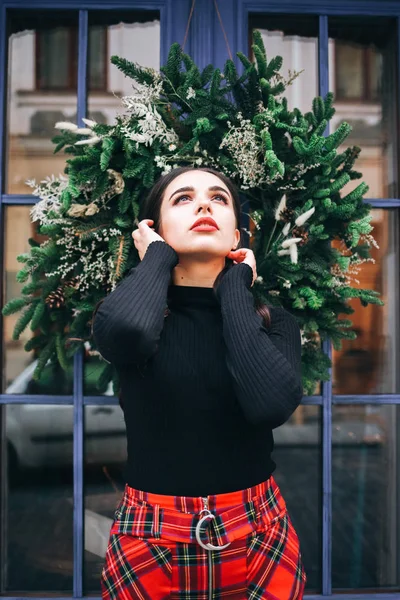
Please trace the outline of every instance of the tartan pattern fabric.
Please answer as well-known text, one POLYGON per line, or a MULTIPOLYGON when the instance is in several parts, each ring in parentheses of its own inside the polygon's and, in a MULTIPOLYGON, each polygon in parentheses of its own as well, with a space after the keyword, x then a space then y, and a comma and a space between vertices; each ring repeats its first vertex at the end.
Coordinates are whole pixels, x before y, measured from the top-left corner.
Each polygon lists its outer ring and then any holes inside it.
POLYGON ((291 522, 278 487, 272 477, 267 482, 242 491, 207 497, 209 509, 216 518, 206 522, 200 530, 200 540, 219 546, 230 543, 226 549, 209 551, 202 548, 196 539, 195 530, 201 516, 199 512, 205 508, 203 498, 165 496, 142 492, 126 486, 124 497, 115 513, 102 576, 102 599, 107 600, 115 599, 166 600, 214 600, 218 599, 241 600, 300 600, 303 596, 306 578, 302 564, 298 537, 291 522))

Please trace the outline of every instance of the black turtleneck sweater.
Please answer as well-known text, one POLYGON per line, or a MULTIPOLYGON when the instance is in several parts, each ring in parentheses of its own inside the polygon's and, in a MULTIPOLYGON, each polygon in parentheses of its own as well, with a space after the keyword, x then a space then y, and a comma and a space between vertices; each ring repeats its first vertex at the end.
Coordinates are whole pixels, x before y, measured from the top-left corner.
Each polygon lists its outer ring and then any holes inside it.
POLYGON ((251 289, 252 269, 246 264, 235 265, 223 276, 216 295, 212 288, 191 287, 171 285, 171 274, 178 261, 177 253, 165 242, 157 241, 150 244, 143 259, 103 302, 98 309, 93 326, 94 340, 101 355, 116 366, 120 378, 128 448, 126 479, 128 485, 144 491, 171 495, 204 496, 244 489, 268 479, 275 467, 271 454, 273 447, 272 429, 284 423, 301 401, 301 343, 299 327, 294 317, 282 308, 270 307, 271 323, 267 329, 261 317, 256 313, 251 289))

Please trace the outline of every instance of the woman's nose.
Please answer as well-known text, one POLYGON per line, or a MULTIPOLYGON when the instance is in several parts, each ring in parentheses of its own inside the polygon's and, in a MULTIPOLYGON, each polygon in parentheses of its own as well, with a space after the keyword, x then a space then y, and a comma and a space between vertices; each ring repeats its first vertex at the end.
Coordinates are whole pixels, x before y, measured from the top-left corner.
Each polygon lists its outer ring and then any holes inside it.
POLYGON ((207 196, 201 196, 198 198, 197 205, 197 209, 198 211, 203 210, 210 210, 211 208, 211 201, 209 197, 207 196))

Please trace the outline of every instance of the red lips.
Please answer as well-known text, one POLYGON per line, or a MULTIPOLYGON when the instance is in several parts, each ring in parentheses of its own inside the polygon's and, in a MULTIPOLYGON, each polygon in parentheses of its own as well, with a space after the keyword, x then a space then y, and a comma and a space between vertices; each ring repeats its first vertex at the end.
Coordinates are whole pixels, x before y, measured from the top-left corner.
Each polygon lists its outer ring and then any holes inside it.
POLYGON ((191 229, 193 229, 197 227, 202 225, 206 226, 213 227, 216 229, 220 229, 215 221, 215 220, 210 217, 203 217, 199 219, 192 225, 191 229))

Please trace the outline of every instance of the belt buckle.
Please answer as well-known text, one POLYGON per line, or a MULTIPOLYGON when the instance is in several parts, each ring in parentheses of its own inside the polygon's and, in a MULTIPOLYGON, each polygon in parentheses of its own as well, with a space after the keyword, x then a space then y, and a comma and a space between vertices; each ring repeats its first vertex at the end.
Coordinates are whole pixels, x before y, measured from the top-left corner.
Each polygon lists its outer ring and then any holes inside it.
POLYGON ((227 548, 232 542, 228 542, 226 545, 216 546, 210 543, 204 544, 200 538, 200 531, 201 527, 206 521, 210 521, 216 518, 216 517, 212 512, 207 509, 203 509, 197 514, 202 515, 200 514, 205 513, 203 517, 200 518, 196 526, 195 535, 196 533, 196 539, 200 546, 209 551, 214 550, 221 550, 227 548))

